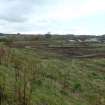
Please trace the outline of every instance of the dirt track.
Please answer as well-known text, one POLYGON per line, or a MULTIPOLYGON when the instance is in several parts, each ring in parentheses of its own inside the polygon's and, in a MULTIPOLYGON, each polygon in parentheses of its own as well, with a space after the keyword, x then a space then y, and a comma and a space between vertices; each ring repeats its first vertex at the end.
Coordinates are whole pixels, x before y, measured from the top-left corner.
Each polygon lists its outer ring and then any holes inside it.
POLYGON ((42 45, 38 46, 40 45, 37 46, 33 45, 34 46, 26 45, 22 44, 22 45, 17 44, 13 44, 10 46, 8 47, 15 48, 29 48, 36 49, 34 48, 41 49, 47 51, 52 52, 65 56, 72 58, 105 58, 105 51, 101 51, 95 50, 98 48, 100 47, 95 47, 83 46, 79 46, 75 47, 77 46, 71 47, 50 47, 42 45), (27 47, 28 46, 30 47, 27 47))
POLYGON ((65 56, 76 58, 105 58, 105 52, 104 51, 102 52, 95 50, 95 48, 92 48, 88 47, 90 48, 84 47, 48 47, 43 49, 50 51, 51 52, 53 52, 64 55, 65 56))

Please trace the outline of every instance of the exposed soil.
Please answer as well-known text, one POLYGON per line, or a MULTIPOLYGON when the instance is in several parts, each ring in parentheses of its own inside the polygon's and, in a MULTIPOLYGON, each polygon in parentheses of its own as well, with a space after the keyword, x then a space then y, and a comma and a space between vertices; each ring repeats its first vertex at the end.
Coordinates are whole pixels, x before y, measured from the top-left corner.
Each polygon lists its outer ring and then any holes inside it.
POLYGON ((95 50, 95 48, 80 47, 49 47, 47 48, 43 48, 46 50, 60 54, 62 54, 62 55, 75 58, 75 57, 78 58, 94 58, 94 57, 98 58, 102 57, 100 58, 105 58, 105 52, 104 51, 102 52, 95 50))

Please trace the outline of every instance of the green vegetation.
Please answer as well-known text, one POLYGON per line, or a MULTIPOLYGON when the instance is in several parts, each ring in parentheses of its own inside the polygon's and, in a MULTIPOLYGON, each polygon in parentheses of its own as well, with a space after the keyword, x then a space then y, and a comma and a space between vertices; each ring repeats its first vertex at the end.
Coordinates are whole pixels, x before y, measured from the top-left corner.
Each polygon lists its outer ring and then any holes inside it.
MULTIPOLYGON (((16 48, 10 48, 4 47, 5 51, 4 56, 0 57, 1 61, 0 68, 0 105, 105 105, 105 60, 104 58, 96 59, 72 59, 63 57, 59 57, 57 54, 53 53, 48 53, 47 51, 43 51, 38 49, 30 49, 20 48, 22 49, 16 48)), ((3 49, 0 49, 1 53, 3 49)))
POLYGON ((105 53, 104 55, 105 49, 105 41, 99 42, 100 41, 94 42, 87 42, 83 41, 85 40, 98 37, 94 36, 77 36, 71 35, 62 36, 56 35, 54 36, 49 33, 48 34, 36 36, 22 35, 21 34, 15 35, 8 35, 0 39, 0 105, 105 105, 105 53))

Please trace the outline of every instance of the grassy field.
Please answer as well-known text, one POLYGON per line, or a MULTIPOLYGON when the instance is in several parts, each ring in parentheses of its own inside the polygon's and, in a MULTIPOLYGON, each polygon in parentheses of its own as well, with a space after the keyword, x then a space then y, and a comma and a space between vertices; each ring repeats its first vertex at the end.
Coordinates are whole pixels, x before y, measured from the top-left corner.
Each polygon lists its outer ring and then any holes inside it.
MULTIPOLYGON (((53 53, 43 50, 39 49, 13 48, 3 47, 5 52, 2 57, 0 54, 0 105, 105 105, 105 60, 104 58, 82 59, 72 59, 68 57, 62 56, 60 56, 60 54, 53 53)), ((1 51, 2 53, 2 48, 1 51)))

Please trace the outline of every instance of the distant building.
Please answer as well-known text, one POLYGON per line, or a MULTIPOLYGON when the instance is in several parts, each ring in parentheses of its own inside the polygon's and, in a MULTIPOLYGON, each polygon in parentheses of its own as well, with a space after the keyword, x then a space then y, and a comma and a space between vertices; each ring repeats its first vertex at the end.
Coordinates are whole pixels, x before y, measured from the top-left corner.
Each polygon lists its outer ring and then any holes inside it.
POLYGON ((74 40, 69 40, 69 42, 77 42, 74 40))
POLYGON ((91 39, 86 39, 85 42, 98 42, 100 41, 96 38, 89 38, 91 39))

